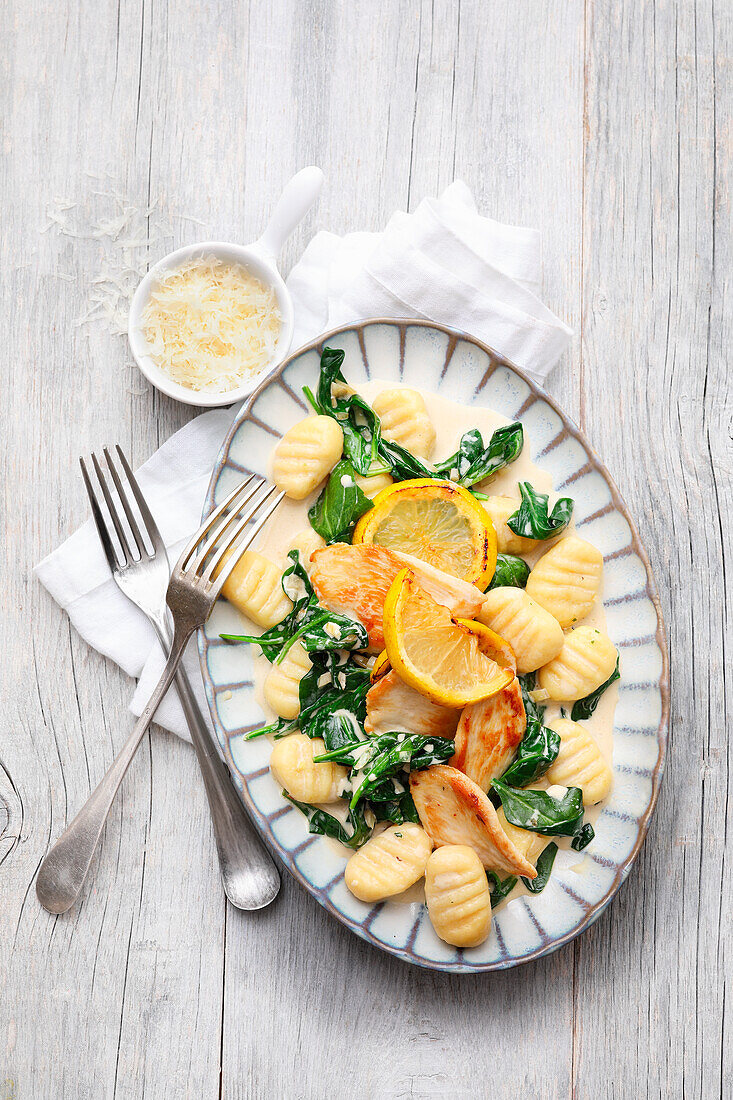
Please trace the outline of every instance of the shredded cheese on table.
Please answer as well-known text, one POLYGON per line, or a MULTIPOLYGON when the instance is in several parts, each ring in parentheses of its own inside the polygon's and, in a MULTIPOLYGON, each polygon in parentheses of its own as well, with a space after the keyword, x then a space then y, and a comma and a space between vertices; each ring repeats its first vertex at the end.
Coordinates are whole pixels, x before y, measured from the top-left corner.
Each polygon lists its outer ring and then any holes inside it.
POLYGON ((224 262, 213 256, 193 259, 164 273, 152 292, 142 314, 142 325, 150 357, 174 381, 193 390, 223 393, 238 387, 262 370, 273 357, 281 325, 281 318, 274 289, 263 284, 239 264, 224 262))

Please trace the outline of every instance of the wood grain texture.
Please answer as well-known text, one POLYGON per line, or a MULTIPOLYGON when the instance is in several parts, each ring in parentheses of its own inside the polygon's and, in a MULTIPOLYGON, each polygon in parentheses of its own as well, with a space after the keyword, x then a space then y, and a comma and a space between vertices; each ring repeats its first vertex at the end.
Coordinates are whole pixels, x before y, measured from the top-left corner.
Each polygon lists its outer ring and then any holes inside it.
POLYGON ((1 446, 6 484, 4 660, 0 670, 0 1099, 7 1100, 164 1097, 228 1098, 587 1097, 731 1096, 731 875, 730 620, 733 403, 725 354, 731 343, 730 79, 733 15, 727 0, 612 2, 605 0, 472 0, 369 4, 248 0, 80 0, 74 5, 8 0, 0 86, 1 180, 5 217, 0 243, 0 334, 6 390, 1 446), (100 189, 115 190, 137 207, 156 202, 173 219, 174 235, 150 257, 199 236, 245 240, 256 237, 278 189, 293 171, 311 161, 323 165, 328 180, 318 211, 294 234, 283 261, 287 269, 315 228, 370 229, 462 177, 491 216, 543 231, 546 300, 579 334, 548 386, 605 458, 642 531, 660 585, 672 655, 673 719, 668 770, 648 841, 627 885, 596 925, 566 950, 507 974, 464 978, 412 970, 356 940, 288 880, 272 909, 249 917, 224 907, 205 804, 191 749, 156 731, 146 739, 113 809, 83 902, 65 918, 51 918, 36 903, 32 880, 48 845, 104 772, 129 728, 129 682, 81 641, 31 576, 30 567, 87 514, 76 469, 77 455, 118 439, 137 464, 194 413, 154 393, 135 370, 124 342, 101 327, 77 326, 99 258, 100 242, 40 232, 53 199, 68 199, 91 219, 100 189))

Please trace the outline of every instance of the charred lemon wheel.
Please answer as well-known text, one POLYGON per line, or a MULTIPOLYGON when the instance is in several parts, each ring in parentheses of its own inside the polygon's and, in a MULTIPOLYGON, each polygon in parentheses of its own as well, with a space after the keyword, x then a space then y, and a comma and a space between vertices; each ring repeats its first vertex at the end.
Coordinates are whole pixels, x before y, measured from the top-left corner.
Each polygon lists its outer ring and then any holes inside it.
POLYGON ((376 659, 370 673, 370 683, 375 683, 388 673, 391 669, 390 662, 386 650, 382 650, 376 659))
POLYGON ((483 624, 473 620, 457 619, 456 621, 476 635, 482 653, 504 669, 509 669, 516 675, 516 658, 513 650, 509 643, 498 634, 483 624))
POLYGON ((500 668, 493 660, 482 653, 476 624, 467 625, 453 621, 448 609, 435 602, 420 586, 414 573, 406 568, 394 579, 386 598, 384 612, 384 631, 386 651, 390 663, 404 682, 438 704, 459 708, 493 695, 507 686, 514 678, 513 670, 500 668))
POLYGON ((483 588, 489 583, 495 571, 497 551, 496 533, 490 518, 479 502, 465 489, 450 481, 427 479, 415 479, 397 483, 382 490, 374 499, 374 506, 357 523, 353 536, 353 543, 374 544, 413 555, 446 572, 483 588))

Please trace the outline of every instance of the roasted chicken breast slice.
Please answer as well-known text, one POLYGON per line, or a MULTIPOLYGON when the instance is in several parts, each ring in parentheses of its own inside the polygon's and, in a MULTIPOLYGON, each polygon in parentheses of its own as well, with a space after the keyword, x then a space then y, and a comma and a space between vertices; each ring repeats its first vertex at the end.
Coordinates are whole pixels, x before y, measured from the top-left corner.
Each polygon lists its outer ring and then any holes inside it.
POLYGON ((364 728, 371 736, 393 731, 400 731, 432 737, 453 738, 461 711, 436 704, 404 683, 396 672, 392 670, 373 684, 366 696, 366 717, 364 728))
POLYGON ((461 618, 474 618, 485 601, 485 595, 476 586, 442 572, 424 562, 379 546, 335 543, 312 554, 311 580, 321 603, 332 611, 358 619, 367 629, 371 646, 382 648, 384 643, 382 619, 386 595, 393 580, 406 564, 413 568, 423 588, 439 603, 448 607, 455 616, 461 618))
POLYGON ((526 728, 526 717, 519 683, 516 677, 507 687, 489 698, 467 706, 462 711, 455 735, 456 751, 450 762, 453 767, 464 773, 484 791, 488 790, 492 780, 502 775, 513 759, 526 728))
POLYGON ((535 868, 516 847, 501 826, 495 809, 485 793, 467 776, 453 767, 445 765, 435 765, 424 770, 413 772, 410 777, 410 790, 422 825, 436 847, 444 845, 467 845, 476 852, 485 868, 534 879, 537 873, 535 868))

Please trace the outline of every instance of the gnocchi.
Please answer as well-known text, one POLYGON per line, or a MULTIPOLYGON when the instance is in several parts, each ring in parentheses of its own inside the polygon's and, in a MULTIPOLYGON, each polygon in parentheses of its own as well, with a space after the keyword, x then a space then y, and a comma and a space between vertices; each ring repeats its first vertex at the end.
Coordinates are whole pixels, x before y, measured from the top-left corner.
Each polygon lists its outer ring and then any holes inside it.
POLYGON ((557 620, 529 596, 524 590, 511 587, 499 587, 488 592, 478 618, 508 642, 515 654, 517 673, 524 674, 536 670, 557 656, 563 647, 564 635, 561 627, 557 620))
POLYGON ((428 414, 424 399, 418 391, 406 388, 385 389, 373 400, 372 407, 379 417, 384 438, 405 447, 418 457, 429 458, 433 450, 436 436, 435 429, 428 414))
POLYGON ((379 492, 393 484, 393 479, 388 473, 381 473, 370 476, 355 474, 354 479, 357 486, 365 495, 371 499, 377 496, 379 492))
POLYGON ((312 661, 299 640, 293 644, 280 664, 273 664, 265 678, 263 689, 265 701, 280 718, 293 719, 298 715, 300 709, 299 690, 300 681, 312 667, 312 661))
POLYGON ((275 448, 272 467, 273 479, 278 488, 282 489, 290 499, 301 500, 310 495, 326 477, 332 468, 340 459, 343 447, 343 431, 335 419, 324 414, 304 418, 287 431, 275 448))
POLYGON ((345 884, 354 896, 365 902, 377 902, 402 892, 423 877, 432 848, 431 842, 425 831, 417 824, 409 822, 389 827, 383 832, 374 836, 348 860, 344 874, 345 884))
POLYGON ((589 543, 572 535, 562 539, 542 556, 531 571, 526 586, 526 593, 556 619, 564 629, 585 617, 590 610, 600 587, 603 562, 602 553, 589 543))
POLYGON ((472 848, 462 845, 446 845, 435 850, 428 859, 425 875, 425 893, 429 916, 437 935, 447 943, 461 947, 475 947, 487 939, 491 926, 491 903, 487 877, 481 862, 472 848))
POLYGON ((298 533, 293 537, 288 545, 288 551, 296 549, 299 553, 300 561, 308 573, 310 572, 312 555, 318 550, 324 548, 326 544, 324 539, 312 528, 307 528, 298 533))
POLYGON ((538 672, 538 684, 540 688, 546 690, 550 699, 560 701, 575 701, 592 693, 606 681, 614 670, 617 658, 617 650, 606 634, 590 626, 581 626, 565 636, 561 650, 538 672))
POLYGON ((581 725, 568 719, 557 719, 549 724, 559 735, 561 740, 560 751, 556 759, 545 775, 551 783, 567 787, 574 786, 582 789, 584 805, 593 805, 606 798, 612 786, 612 771, 589 731, 581 725))
POLYGON ((490 496, 487 500, 483 501, 483 506, 489 515, 496 531, 498 551, 503 554, 521 555, 529 553, 540 544, 537 540, 516 535, 507 525, 507 521, 513 513, 517 511, 520 506, 520 500, 506 496, 490 496))
POLYGON ((281 570, 267 558, 257 551, 247 550, 242 555, 222 588, 223 595, 249 618, 263 628, 267 629, 282 621, 292 609, 292 602, 284 593, 281 583, 281 570))
POLYGON ((330 803, 338 800, 347 775, 345 768, 332 762, 315 762, 313 757, 325 752, 324 742, 319 738, 311 739, 298 731, 275 742, 270 760, 270 771, 277 782, 297 801, 309 803, 330 803))

